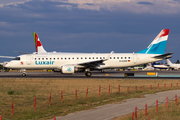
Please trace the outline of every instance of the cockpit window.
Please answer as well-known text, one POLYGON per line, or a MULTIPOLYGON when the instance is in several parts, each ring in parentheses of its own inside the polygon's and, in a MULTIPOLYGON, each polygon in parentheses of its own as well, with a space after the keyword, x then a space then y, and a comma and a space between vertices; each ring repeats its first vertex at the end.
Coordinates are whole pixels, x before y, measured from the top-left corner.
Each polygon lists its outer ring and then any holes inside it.
POLYGON ((20 57, 17 57, 12 60, 20 60, 20 57))

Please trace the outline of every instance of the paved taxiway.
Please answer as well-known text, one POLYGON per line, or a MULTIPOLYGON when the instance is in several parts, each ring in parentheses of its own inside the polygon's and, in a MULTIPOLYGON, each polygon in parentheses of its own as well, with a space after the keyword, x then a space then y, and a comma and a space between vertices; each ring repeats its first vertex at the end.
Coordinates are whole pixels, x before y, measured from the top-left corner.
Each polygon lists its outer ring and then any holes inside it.
POLYGON ((175 97, 175 95, 180 96, 180 90, 172 90, 170 91, 160 92, 155 94, 151 94, 145 95, 145 98, 134 98, 125 100, 123 101, 127 101, 126 102, 110 104, 105 105, 97 107, 96 107, 93 109, 82 111, 74 113, 69 114, 65 116, 57 117, 56 116, 56 120, 111 120, 116 117, 118 117, 134 112, 136 106, 139 109, 144 109, 146 103, 149 106, 154 104, 154 107, 157 99, 160 102, 162 102, 167 99, 165 98, 167 97, 170 99, 175 97))
MULTIPOLYGON (((153 78, 160 79, 180 79, 180 71, 107 71, 103 73, 99 72, 92 72, 92 76, 90 77, 86 77, 84 73, 78 73, 70 75, 66 74, 57 73, 51 72, 27 72, 27 76, 24 78, 107 78, 107 79, 112 78, 120 78, 122 79, 127 78, 132 79, 155 79, 153 78), (134 73, 134 77, 124 77, 124 73, 134 73), (158 77, 157 77, 154 75, 147 75, 147 72, 156 72, 158 73, 158 77)), ((23 78, 25 77, 23 77, 21 72, 0 72, 0 78, 23 78)))

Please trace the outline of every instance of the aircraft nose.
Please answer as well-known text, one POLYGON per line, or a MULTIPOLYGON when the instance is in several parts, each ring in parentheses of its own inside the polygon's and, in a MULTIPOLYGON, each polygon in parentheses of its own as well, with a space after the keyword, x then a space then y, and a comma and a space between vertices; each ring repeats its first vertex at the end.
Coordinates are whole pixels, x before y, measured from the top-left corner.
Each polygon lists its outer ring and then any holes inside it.
POLYGON ((4 65, 5 68, 10 68, 10 63, 6 63, 8 64, 4 65))

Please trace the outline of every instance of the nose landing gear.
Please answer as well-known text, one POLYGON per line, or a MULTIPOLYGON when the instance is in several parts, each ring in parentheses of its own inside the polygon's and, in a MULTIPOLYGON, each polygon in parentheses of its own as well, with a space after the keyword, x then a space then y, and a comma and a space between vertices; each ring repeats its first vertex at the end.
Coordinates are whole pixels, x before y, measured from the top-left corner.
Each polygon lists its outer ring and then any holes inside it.
POLYGON ((23 72, 22 75, 24 78, 26 75, 26 69, 21 69, 20 72, 23 72))
POLYGON ((92 73, 88 71, 86 72, 85 73, 86 77, 90 77, 92 74, 92 73))
POLYGON ((22 76, 25 77, 26 75, 25 71, 23 74, 22 72, 22 76))

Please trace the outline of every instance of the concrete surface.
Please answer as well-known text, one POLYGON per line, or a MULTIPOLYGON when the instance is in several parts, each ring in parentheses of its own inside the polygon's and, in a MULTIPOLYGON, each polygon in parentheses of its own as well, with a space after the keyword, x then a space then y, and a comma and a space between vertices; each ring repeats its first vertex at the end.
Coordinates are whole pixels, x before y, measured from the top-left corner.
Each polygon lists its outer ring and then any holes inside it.
POLYGON ((149 106, 156 102, 157 99, 160 102, 162 102, 167 99, 165 98, 167 97, 170 99, 174 98, 176 94, 177 95, 180 96, 180 90, 173 90, 169 91, 161 92, 155 94, 151 94, 145 95, 145 98, 134 98, 125 100, 126 102, 110 104, 105 105, 97 107, 96 107, 93 109, 82 111, 74 113, 69 114, 65 116, 57 117, 56 116, 56 120, 112 120, 113 118, 125 115, 134 111, 136 106, 137 106, 138 109, 144 109, 146 104, 149 106))

